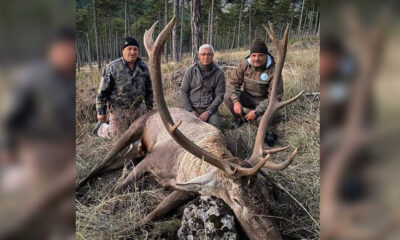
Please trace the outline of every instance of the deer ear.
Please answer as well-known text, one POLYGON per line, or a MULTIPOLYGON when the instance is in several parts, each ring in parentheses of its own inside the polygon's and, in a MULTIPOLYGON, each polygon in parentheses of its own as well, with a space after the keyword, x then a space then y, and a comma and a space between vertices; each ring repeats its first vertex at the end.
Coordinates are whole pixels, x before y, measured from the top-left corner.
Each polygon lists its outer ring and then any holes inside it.
POLYGON ((208 173, 195 178, 188 181, 184 183, 178 183, 176 184, 176 188, 180 190, 197 192, 207 190, 209 190, 213 188, 217 188, 219 184, 218 183, 216 171, 215 171, 208 173))

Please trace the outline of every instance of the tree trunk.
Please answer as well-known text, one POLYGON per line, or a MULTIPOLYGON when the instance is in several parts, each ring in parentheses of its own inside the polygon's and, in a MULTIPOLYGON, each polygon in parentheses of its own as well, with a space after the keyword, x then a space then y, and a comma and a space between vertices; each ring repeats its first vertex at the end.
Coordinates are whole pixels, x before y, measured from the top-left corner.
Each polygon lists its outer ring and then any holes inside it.
POLYGON ((306 28, 307 21, 309 14, 309 13, 308 11, 304 18, 304 24, 302 30, 302 35, 304 35, 306 28))
MULTIPOLYGON (((178 38, 177 33, 178 27, 176 23, 173 30, 172 41, 172 55, 173 61, 177 61, 179 60, 178 51, 178 38)), ((178 8, 179 0, 174 0, 173 10, 173 14, 178 20, 178 8)))
POLYGON ((198 58, 197 56, 197 52, 201 42, 202 42, 202 36, 200 23, 200 9, 201 7, 200 0, 192 0, 191 13, 191 21, 192 41, 192 62, 196 62, 198 58))
POLYGON ((288 39, 290 39, 292 31, 293 25, 294 11, 292 4, 291 3, 290 8, 291 14, 290 27, 288 39))
POLYGON ((248 38, 249 36, 249 40, 248 43, 250 47, 252 39, 251 33, 252 34, 251 18, 252 13, 251 10, 252 3, 251 5, 251 0, 249 0, 249 34, 248 38))
POLYGON ((304 8, 305 0, 303 0, 301 13, 299 22, 298 27, 297 35, 300 35, 301 29, 302 20, 303 12, 304 8))
POLYGON ((236 33, 237 25, 236 21, 235 23, 234 32, 233 31, 232 42, 231 47, 230 48, 232 52, 234 46, 236 33))
MULTIPOLYGON (((215 34, 211 36, 213 36, 212 41, 214 45, 216 45, 218 44, 218 39, 219 41, 218 34, 218 22, 216 22, 215 25, 215 34)), ((215 51, 217 49, 216 46, 214 46, 215 51)), ((213 32, 214 30, 214 26, 213 27, 213 32)), ((212 24, 214 25, 214 23, 212 24)))
MULTIPOLYGON (((209 13, 208 16, 207 28, 206 43, 210 44, 209 43, 210 33, 210 21, 211 15, 210 13, 211 9, 211 5, 210 8, 208 12, 209 13)), ((204 24, 203 26, 203 34, 204 32, 204 24)))
POLYGON ((119 54, 118 43, 118 34, 117 29, 116 27, 115 34, 115 54, 114 58, 118 58, 119 54))
POLYGON ((129 3, 127 6, 127 21, 128 25, 127 23, 128 35, 130 37, 132 37, 131 29, 130 18, 129 7, 129 3))
POLYGON ((312 31, 313 23, 313 19, 314 21, 313 17, 315 10, 315 6, 314 4, 313 9, 310 15, 309 14, 309 18, 308 31, 307 30, 308 35, 310 35, 312 31))
POLYGON ((179 58, 182 59, 183 45, 183 24, 184 14, 184 10, 185 0, 180 0, 182 1, 181 6, 182 10, 181 8, 181 20, 180 37, 180 43, 179 54, 179 58))
POLYGON ((91 55, 90 46, 90 42, 88 32, 86 32, 87 46, 87 55, 88 63, 91 70, 92 68, 91 55))
POLYGON ((241 1, 241 5, 239 15, 238 27, 237 38, 237 48, 241 47, 240 46, 240 34, 241 22, 242 14, 243 4, 243 0, 241 1))
POLYGON ((125 0, 125 38, 128 37, 128 0, 125 0))
POLYGON ((224 49, 226 52, 229 48, 229 40, 231 28, 229 27, 227 36, 224 48, 224 49))
POLYGON ((112 48, 113 50, 112 45, 112 30, 110 16, 111 15, 109 11, 108 16, 108 27, 109 25, 108 32, 108 53, 110 61, 112 58, 113 60, 112 51, 113 53, 112 48))
POLYGON ((214 0, 211 1, 210 14, 209 31, 209 41, 208 41, 211 46, 213 43, 213 32, 214 16, 213 12, 214 6, 214 0))
POLYGON ((80 52, 82 51, 79 44, 79 40, 77 38, 76 45, 76 54, 77 68, 78 72, 80 72, 81 60, 82 62, 81 58, 81 56, 80 52))
POLYGON ((96 53, 97 57, 98 69, 101 69, 101 62, 100 55, 98 38, 97 25, 96 7, 96 0, 93 0, 93 7, 94 23, 95 38, 96 46, 96 53))
POLYGON ((319 17, 318 19, 319 11, 319 6, 318 6, 316 15, 315 19, 314 34, 317 32, 317 25, 318 21, 319 17))
MULTIPOLYGON (((164 25, 165 27, 168 23, 168 0, 165 0, 164 3, 164 25)), ((164 53, 165 59, 168 63, 168 40, 165 44, 164 49, 164 53)))
POLYGON ((108 23, 106 19, 105 21, 104 34, 103 51, 103 57, 104 55, 103 59, 106 61, 108 61, 109 60, 107 44, 108 42, 108 23))

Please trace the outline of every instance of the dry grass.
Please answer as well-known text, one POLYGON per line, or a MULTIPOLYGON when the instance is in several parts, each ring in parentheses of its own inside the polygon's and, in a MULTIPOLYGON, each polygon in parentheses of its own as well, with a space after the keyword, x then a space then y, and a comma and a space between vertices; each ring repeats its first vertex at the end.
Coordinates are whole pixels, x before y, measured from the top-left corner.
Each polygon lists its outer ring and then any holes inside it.
MULTIPOLYGON (((273 212, 276 217, 285 239, 319 239, 319 227, 312 219, 319 222, 319 102, 302 96, 300 100, 281 110, 282 121, 277 125, 278 135, 278 146, 290 145, 299 149, 297 157, 289 168, 281 172, 271 172, 272 179, 281 185, 308 210, 309 215, 286 193, 282 191, 277 191, 278 200, 273 212)), ((118 171, 102 177, 84 191, 84 195, 78 197, 76 201, 77 221, 77 239, 110 239, 104 235, 108 232, 115 232, 133 224, 147 214, 168 195, 168 191, 164 190, 149 176, 135 183, 130 192, 122 195, 112 196, 109 191, 121 173, 118 171)), ((76 125, 77 139, 77 178, 81 179, 106 153, 111 147, 111 141, 100 139, 88 135, 95 121, 95 112, 93 111, 94 95, 99 83, 102 72, 84 67, 77 75, 77 121, 76 125)), ((306 46, 289 46, 283 74, 285 89, 285 98, 290 98, 303 89, 307 92, 319 92, 319 49, 317 44, 306 46)), ((180 225, 181 210, 153 223, 153 226, 134 233, 130 237, 136 239, 176 239, 176 233, 180 225)), ((250 154, 253 145, 257 127, 253 125, 245 124, 244 126, 232 131, 239 133, 245 141, 250 154)), ((248 53, 247 49, 234 52, 216 53, 215 59, 219 61, 234 62, 240 62, 248 53)), ((186 68, 190 62, 190 58, 186 57, 183 61, 176 63, 164 63, 161 68, 164 74, 178 71, 182 67, 186 68)), ((169 106, 181 106, 178 91, 167 84, 166 89, 167 102, 169 106)), ((224 118, 223 132, 227 134, 232 133, 228 128, 232 120, 228 110, 223 104, 220 108, 220 113, 224 118)), ((273 159, 281 161, 288 153, 276 155, 273 159)), ((228 80, 234 69, 224 71, 228 80)))

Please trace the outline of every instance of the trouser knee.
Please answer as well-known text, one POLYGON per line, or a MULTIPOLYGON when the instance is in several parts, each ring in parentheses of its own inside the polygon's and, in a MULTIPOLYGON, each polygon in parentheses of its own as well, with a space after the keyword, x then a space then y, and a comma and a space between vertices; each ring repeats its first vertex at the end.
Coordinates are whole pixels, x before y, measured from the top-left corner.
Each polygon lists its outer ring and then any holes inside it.
POLYGON ((219 129, 220 129, 221 125, 221 119, 219 115, 217 114, 219 113, 214 113, 214 114, 210 116, 207 122, 212 125, 219 129))
POLYGON ((224 103, 228 108, 231 113, 234 114, 233 109, 233 103, 231 99, 231 92, 227 92, 226 94, 225 92, 224 99, 224 103))

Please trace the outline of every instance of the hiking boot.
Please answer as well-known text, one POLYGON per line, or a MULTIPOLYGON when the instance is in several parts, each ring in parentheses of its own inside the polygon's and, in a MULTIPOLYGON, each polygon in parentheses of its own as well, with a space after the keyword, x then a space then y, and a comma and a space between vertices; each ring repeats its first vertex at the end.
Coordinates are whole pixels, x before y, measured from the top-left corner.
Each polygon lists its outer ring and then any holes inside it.
POLYGON ((275 142, 276 144, 277 138, 277 134, 273 131, 268 131, 265 137, 265 140, 264 140, 267 144, 267 145, 271 147, 274 146, 275 142))
POLYGON ((236 118, 232 124, 229 129, 232 130, 237 128, 241 126, 244 122, 241 118, 236 118))
POLYGON ((94 128, 92 129, 91 134, 91 135, 95 136, 99 136, 98 135, 97 133, 99 129, 102 124, 102 122, 97 122, 94 128))

